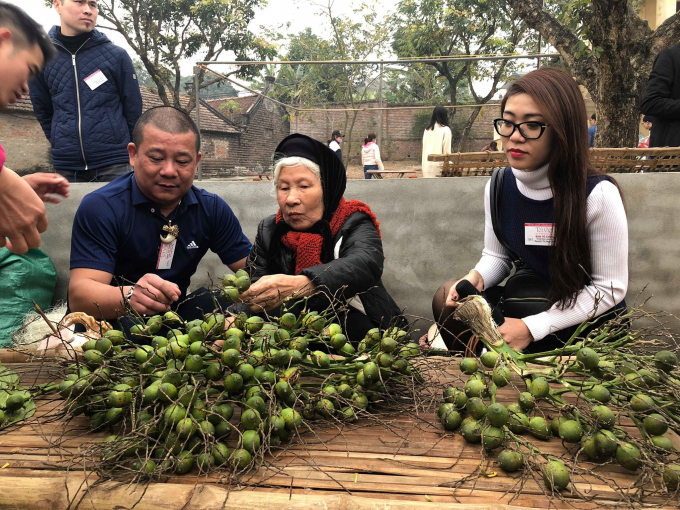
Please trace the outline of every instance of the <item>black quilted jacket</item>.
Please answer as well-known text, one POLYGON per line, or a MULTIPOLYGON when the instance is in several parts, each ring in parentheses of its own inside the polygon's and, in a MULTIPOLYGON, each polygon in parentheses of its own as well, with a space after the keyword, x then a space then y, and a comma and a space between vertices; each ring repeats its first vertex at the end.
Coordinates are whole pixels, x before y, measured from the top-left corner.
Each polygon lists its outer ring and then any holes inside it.
POLYGON ((134 127, 142 112, 142 100, 136 74, 130 58, 124 49, 115 45, 103 34, 95 29, 91 37, 73 55, 56 39, 56 27, 52 27, 49 34, 58 50, 55 59, 48 63, 29 85, 31 99, 35 113, 50 143, 54 168, 62 170, 80 171, 129 162, 127 146, 131 140, 134 127), (99 71, 107 78, 105 82, 93 89, 84 80, 99 71))
POLYGON ((650 147, 680 147, 680 43, 665 49, 660 53, 655 61, 641 106, 641 110, 643 114, 655 117, 650 134, 650 147))
MULTIPOLYGON (((384 259, 382 242, 372 221, 366 214, 358 212, 351 215, 342 226, 333 240, 333 246, 337 247, 337 243, 342 239, 337 259, 303 270, 300 274, 308 277, 316 283, 317 289, 346 300, 358 295, 367 315, 375 327, 387 327, 394 319, 401 323, 400 310, 381 282, 384 259)), ((273 274, 295 275, 295 255, 278 240, 272 241, 277 216, 273 215, 264 219, 259 225, 255 244, 248 261, 253 281, 257 281, 261 276, 273 274)), ((324 310, 329 304, 326 296, 320 295, 310 299, 310 307, 318 311, 324 310)))

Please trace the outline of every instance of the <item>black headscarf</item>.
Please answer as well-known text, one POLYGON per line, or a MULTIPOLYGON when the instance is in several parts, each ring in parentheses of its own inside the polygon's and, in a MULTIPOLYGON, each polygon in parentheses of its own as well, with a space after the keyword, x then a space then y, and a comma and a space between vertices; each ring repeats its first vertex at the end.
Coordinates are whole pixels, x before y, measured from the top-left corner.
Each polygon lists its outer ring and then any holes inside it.
MULTIPOLYGON (((317 164, 320 169, 320 177, 323 195, 322 199, 324 208, 322 219, 311 227, 308 232, 321 234, 324 240, 321 259, 324 263, 332 260, 333 252, 330 222, 344 194, 346 187, 346 170, 341 160, 337 157, 336 153, 325 144, 305 135, 299 134, 291 134, 282 140, 275 150, 274 159, 274 164, 280 159, 288 157, 299 157, 307 159, 317 164)), ((277 224, 274 236, 280 246, 280 238, 293 228, 282 221, 277 224)))

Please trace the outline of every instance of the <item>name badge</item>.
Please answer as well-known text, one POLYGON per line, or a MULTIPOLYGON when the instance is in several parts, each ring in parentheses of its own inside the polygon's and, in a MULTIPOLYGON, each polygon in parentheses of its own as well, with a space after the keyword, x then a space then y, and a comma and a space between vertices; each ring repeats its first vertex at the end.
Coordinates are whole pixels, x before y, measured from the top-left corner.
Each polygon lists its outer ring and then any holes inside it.
POLYGON ((104 83, 108 81, 106 77, 102 71, 98 69, 98 70, 87 77, 84 80, 91 90, 94 90, 100 86, 104 83))
POLYGON ((169 269, 171 268, 177 242, 177 238, 170 243, 161 243, 157 265, 156 269, 169 269))
POLYGON ((552 246, 554 241, 554 224, 544 223, 525 223, 525 245, 542 246, 552 246))

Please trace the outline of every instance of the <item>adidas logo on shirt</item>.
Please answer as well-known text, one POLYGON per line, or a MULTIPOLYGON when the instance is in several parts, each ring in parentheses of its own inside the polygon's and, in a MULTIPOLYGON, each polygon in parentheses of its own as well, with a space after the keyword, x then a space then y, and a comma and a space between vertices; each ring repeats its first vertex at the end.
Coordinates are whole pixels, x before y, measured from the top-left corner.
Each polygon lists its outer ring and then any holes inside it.
POLYGON ((187 249, 198 249, 199 247, 193 240, 187 245, 187 249))

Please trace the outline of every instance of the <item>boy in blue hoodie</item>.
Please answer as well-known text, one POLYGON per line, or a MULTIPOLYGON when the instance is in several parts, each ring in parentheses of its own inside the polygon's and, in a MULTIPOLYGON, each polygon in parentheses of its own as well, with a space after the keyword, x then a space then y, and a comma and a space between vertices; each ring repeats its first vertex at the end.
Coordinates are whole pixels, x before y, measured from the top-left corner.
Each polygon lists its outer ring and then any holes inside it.
POLYGON ((57 48, 57 55, 30 84, 30 93, 35 113, 50 143, 54 169, 72 182, 109 181, 130 171, 127 145, 131 142, 133 129, 142 112, 142 100, 132 61, 125 50, 115 45, 103 34, 94 28, 97 20, 98 10, 97 0, 54 0, 54 7, 60 17, 61 26, 54 26, 48 33, 57 48))

